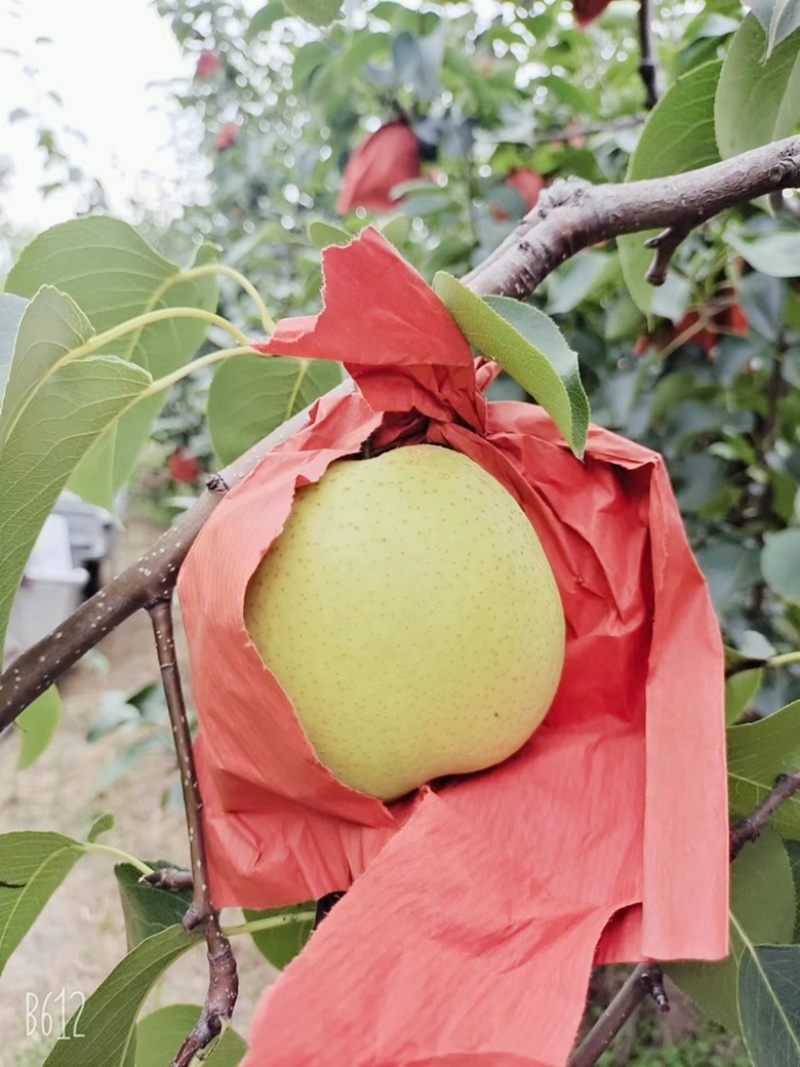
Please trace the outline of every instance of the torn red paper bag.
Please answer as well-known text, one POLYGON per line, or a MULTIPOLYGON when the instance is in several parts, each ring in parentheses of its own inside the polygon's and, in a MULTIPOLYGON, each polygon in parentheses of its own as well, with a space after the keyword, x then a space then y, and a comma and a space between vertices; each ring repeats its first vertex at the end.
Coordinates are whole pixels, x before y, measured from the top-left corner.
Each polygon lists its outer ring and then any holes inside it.
POLYGON ((316 318, 283 321, 263 352, 343 361, 357 384, 350 395, 322 398, 312 410, 306 427, 274 450, 222 501, 201 533, 181 572, 180 593, 192 660, 192 683, 201 726, 197 749, 215 904, 264 908, 312 899, 336 890, 349 890, 264 1000, 255 1019, 248 1065, 357 1067, 562 1065, 575 1038, 593 962, 650 958, 718 959, 727 953, 728 854, 721 641, 705 583, 691 554, 661 457, 604 430, 591 429, 583 463, 575 458, 544 411, 528 403, 487 403, 478 386, 470 348, 437 296, 374 230, 366 230, 354 243, 325 252, 325 310, 316 318), (367 437, 381 448, 426 442, 454 447, 487 469, 517 498, 543 543, 558 582, 567 621, 567 655, 560 688, 546 720, 518 754, 497 767, 420 790, 389 806, 343 786, 316 760, 287 697, 261 660, 246 632, 242 609, 248 581, 286 521, 296 487, 319 480, 335 458, 356 454, 367 437))

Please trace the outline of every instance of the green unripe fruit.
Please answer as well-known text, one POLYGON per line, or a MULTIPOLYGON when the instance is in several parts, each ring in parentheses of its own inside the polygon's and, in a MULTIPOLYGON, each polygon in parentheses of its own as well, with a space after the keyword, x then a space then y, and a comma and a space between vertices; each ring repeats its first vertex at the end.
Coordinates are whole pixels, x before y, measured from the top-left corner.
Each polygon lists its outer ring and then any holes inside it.
POLYGON ((536 533, 518 503, 499 482, 468 457, 440 446, 420 445, 396 449, 369 460, 343 460, 332 465, 318 484, 299 489, 287 524, 251 580, 245 600, 245 622, 255 646, 288 695, 318 757, 340 781, 367 794, 389 801, 436 777, 485 769, 516 753, 541 722, 555 695, 563 665, 565 634, 563 610, 553 574, 536 533))

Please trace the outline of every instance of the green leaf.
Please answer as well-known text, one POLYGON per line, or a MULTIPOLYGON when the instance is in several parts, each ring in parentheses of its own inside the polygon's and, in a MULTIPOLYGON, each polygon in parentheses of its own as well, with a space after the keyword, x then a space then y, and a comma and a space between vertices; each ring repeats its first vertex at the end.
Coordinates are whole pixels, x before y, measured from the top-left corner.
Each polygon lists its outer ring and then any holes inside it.
POLYGON ((58 1041, 42 1067, 135 1067, 135 1023, 142 1004, 156 981, 175 960, 202 940, 199 934, 186 932, 181 926, 174 926, 150 937, 129 952, 68 1022, 64 1032, 67 1039, 58 1041))
POLYGON ((576 353, 570 349, 555 323, 546 315, 532 306, 504 297, 480 298, 449 274, 440 272, 434 277, 433 287, 445 304, 467 340, 487 356, 502 366, 550 415, 576 455, 582 456, 589 422, 589 404, 580 379, 576 353))
POLYGON ((800 529, 790 529, 766 536, 761 555, 761 568, 764 579, 775 594, 794 603, 800 603, 800 529))
POLYGON ((755 942, 786 941, 791 937, 795 921, 796 897, 790 865, 780 837, 768 829, 757 841, 747 845, 733 862, 731 874, 731 957, 715 963, 689 963, 669 964, 666 969, 668 975, 695 1003, 702 1011, 735 1033, 740 1031, 737 997, 737 974, 746 945, 741 933, 755 942))
POLYGON ((57 688, 53 685, 46 690, 22 712, 16 721, 16 725, 23 735, 17 765, 18 769, 24 769, 33 764, 47 748, 52 740, 61 718, 62 702, 57 688))
POLYGON ((779 45, 795 31, 800 28, 800 9, 795 0, 776 0, 768 33, 767 59, 769 58, 774 48, 779 45))
MULTIPOLYGON (((168 1064, 193 1028, 202 1011, 200 1005, 182 1004, 173 1004, 158 1010, 142 1018, 136 1025, 136 1050, 135 1067, 155 1067, 162 1064, 168 1064)), ((203 1063, 215 1067, 237 1067, 247 1051, 247 1043, 229 1026, 217 1043, 204 1050, 203 1063)))
POLYGON ((288 357, 273 358, 246 355, 227 360, 218 369, 212 381, 208 396, 207 419, 214 449, 224 465, 232 461, 285 421, 342 381, 342 367, 337 363, 325 360, 305 360, 288 357))
POLYGON ((722 158, 734 157, 748 150, 788 136, 793 132, 800 114, 800 33, 794 34, 775 48, 766 62, 767 37, 756 16, 751 13, 747 15, 729 44, 719 80, 715 105, 716 141, 722 158))
POLYGON ((291 922, 269 929, 253 932, 251 936, 256 946, 265 958, 277 969, 282 970, 298 955, 308 941, 313 930, 315 915, 315 901, 264 911, 244 910, 243 914, 247 922, 284 915, 307 915, 303 921, 291 922))
POLYGON ((553 278, 548 306, 548 311, 552 314, 564 314, 573 310, 585 300, 607 269, 609 258, 604 252, 588 251, 574 258, 565 269, 553 278))
POLYGON ((257 11, 251 19, 245 34, 245 40, 251 41, 260 34, 266 32, 279 20, 286 17, 287 13, 282 0, 272 0, 257 11))
POLYGON ((749 945, 740 968, 738 993, 740 1014, 744 1039, 754 1067, 800 1067, 800 945, 764 946, 749 945))
MULTIPOLYGON (((630 161, 626 178, 630 181, 659 178, 703 167, 719 161, 714 134, 714 100, 722 64, 715 61, 698 67, 675 82, 652 111, 630 161)), ((640 309, 646 314, 651 311, 653 291, 645 277, 652 260, 652 251, 645 247, 645 241, 659 231, 620 236, 618 243, 624 278, 632 297, 640 309)))
MULTIPOLYGON (((25 249, 6 280, 7 291, 30 297, 44 284, 53 285, 73 299, 88 318, 95 332, 103 332, 145 312, 170 307, 188 306, 213 311, 217 306, 218 290, 213 276, 186 280, 183 268, 159 255, 129 224, 113 218, 92 215, 55 226, 38 236, 25 249)), ((112 509, 114 492, 128 480, 141 448, 150 437, 152 420, 165 402, 164 396, 148 400, 145 406, 135 408, 96 443, 71 480, 70 487, 88 501, 112 509)), ((140 331, 128 334, 107 346, 105 350, 143 368, 159 379, 183 365, 203 343, 208 327, 203 321, 185 318, 151 325, 140 331)), ((197 265, 208 263, 215 253, 210 246, 202 246, 197 257, 197 265)))
POLYGON ((114 827, 115 823, 115 816, 111 813, 105 813, 97 818, 93 823, 86 836, 87 842, 94 843, 100 835, 104 834, 114 827))
POLYGON ((322 220, 314 220, 308 224, 307 232, 310 242, 316 247, 320 249, 330 246, 343 246, 349 244, 354 237, 341 228, 322 220))
MULTIPOLYGON (((728 754, 729 800, 732 813, 737 819, 746 816, 771 792, 779 775, 800 772, 800 700, 757 722, 734 726, 728 729, 728 754)), ((800 840, 800 799, 796 795, 783 803, 772 819, 772 825, 784 837, 800 840)))
MULTIPOLYGON (((170 927, 181 923, 191 903, 192 894, 190 890, 174 892, 140 883, 141 872, 129 864, 117 864, 114 869, 117 880, 125 922, 127 945, 129 951, 150 936, 170 927)), ((172 868, 177 865, 164 861, 149 863, 154 869, 172 868)))
POLYGON ((64 880, 85 850, 83 843, 56 833, 31 831, 0 834, 0 974, 10 957, 29 930, 51 896, 64 880))
POLYGON ((319 27, 326 27, 339 17, 342 5, 342 0, 283 0, 287 12, 303 19, 312 25, 319 27))
POLYGON ((88 341, 91 332, 86 318, 70 298, 49 287, 42 288, 28 305, 20 322, 0 420, 0 479, 3 485, 3 508, 0 512, 0 541, 2 560, 0 571, 0 648, 4 638, 11 607, 29 555, 44 522, 73 471, 92 444, 151 381, 148 372, 115 356, 95 355, 67 359, 70 353, 88 341))
POLYGON ((725 690, 725 719, 727 725, 731 725, 737 721, 750 705, 759 691, 763 681, 763 671, 760 667, 750 670, 738 672, 727 679, 725 690))
POLYGON ((0 408, 2 408, 3 399, 19 326, 23 315, 28 305, 28 301, 12 294, 2 293, 0 297, 0 408))
POLYGON ((800 275, 800 236, 796 231, 766 235, 753 240, 744 240, 733 234, 727 234, 724 239, 728 245, 758 271, 771 277, 784 278, 794 278, 800 275))

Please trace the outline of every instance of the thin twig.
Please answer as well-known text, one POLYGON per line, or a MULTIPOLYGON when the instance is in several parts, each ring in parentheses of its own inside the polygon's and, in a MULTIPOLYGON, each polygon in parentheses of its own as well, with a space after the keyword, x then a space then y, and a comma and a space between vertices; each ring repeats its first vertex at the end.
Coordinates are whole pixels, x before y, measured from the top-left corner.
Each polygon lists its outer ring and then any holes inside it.
POLYGON ((172 1067, 189 1067, 197 1052, 205 1048, 220 1034, 225 1021, 230 1019, 238 994, 238 977, 235 959, 229 942, 222 930, 210 896, 205 840, 201 816, 202 800, 197 780, 190 732, 175 649, 172 613, 172 598, 169 594, 147 605, 151 619, 177 756, 187 822, 193 883, 193 899, 183 922, 185 929, 190 930, 202 925, 206 939, 209 968, 209 986, 200 1018, 173 1061, 172 1067))
MULTIPOLYGON (((646 230, 695 226, 731 207, 779 189, 800 186, 800 138, 790 138, 697 171, 656 180, 594 187, 586 183, 558 183, 541 195, 539 205, 522 220, 511 235, 463 280, 475 293, 527 297, 561 264, 582 249, 614 237, 646 230)), ((142 606, 174 588, 178 568, 221 495, 207 490, 194 506, 155 545, 150 552, 79 609, 69 621, 21 655, 0 678, 0 731, 6 728, 39 695, 109 631, 142 606)), ((287 439, 308 421, 308 408, 241 457, 220 475, 226 485, 234 486, 279 442, 287 439)), ((354 387, 349 380, 333 392, 345 393, 354 387)))
POLYGON ((689 233, 692 227, 672 226, 644 242, 646 247, 655 249, 654 259, 646 274, 646 279, 652 286, 662 286, 666 281, 669 265, 676 250, 689 233))
POLYGON ((648 111, 653 109, 658 101, 658 79, 653 40, 652 25, 651 0, 640 0, 638 18, 639 26, 640 56, 639 73, 645 88, 646 98, 645 105, 648 111))
MULTIPOLYGON (((657 989, 663 992, 663 977, 657 964, 649 962, 637 966, 581 1043, 573 1052, 567 1062, 567 1067, 592 1067, 608 1047, 613 1039, 648 994, 654 994, 657 989)), ((656 998, 657 1002, 664 1011, 663 1004, 656 998)))
POLYGON ((754 841, 760 834, 770 819, 780 807, 784 803, 800 791, 800 772, 780 777, 772 790, 755 809, 732 828, 730 834, 730 860, 735 858, 747 842, 754 841))
POLYGON ((174 868, 160 868, 139 880, 153 887, 172 892, 181 892, 193 889, 194 879, 191 871, 174 868))

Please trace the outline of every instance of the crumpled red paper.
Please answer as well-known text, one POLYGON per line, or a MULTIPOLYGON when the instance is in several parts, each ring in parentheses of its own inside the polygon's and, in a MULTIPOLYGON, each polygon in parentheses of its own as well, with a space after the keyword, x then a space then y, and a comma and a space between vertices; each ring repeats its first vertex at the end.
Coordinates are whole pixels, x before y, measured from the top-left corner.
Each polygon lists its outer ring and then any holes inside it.
POLYGON ((480 365, 437 296, 375 231, 367 230, 349 246, 325 252, 325 309, 318 317, 283 321, 262 352, 342 360, 357 383, 351 394, 318 401, 305 428, 270 453, 218 506, 186 560, 179 585, 192 662, 192 684, 201 726, 197 754, 215 904, 265 908, 349 890, 266 996, 255 1017, 246 1065, 353 1067, 557 1067, 566 1061, 582 1014, 590 971, 594 963, 647 958, 718 959, 727 953, 728 853, 721 638, 704 581, 691 554, 661 457, 602 429, 591 428, 584 462, 577 461, 542 408, 522 403, 488 403, 479 388, 492 378, 493 365, 480 365), (334 459, 356 453, 369 436, 377 447, 426 441, 457 448, 495 475, 518 499, 544 544, 559 584, 567 621, 567 654, 562 682, 546 722, 516 756, 489 771, 449 781, 387 806, 341 785, 316 759, 286 697, 249 640, 242 615, 246 583, 286 520, 296 487, 318 480, 334 459))

